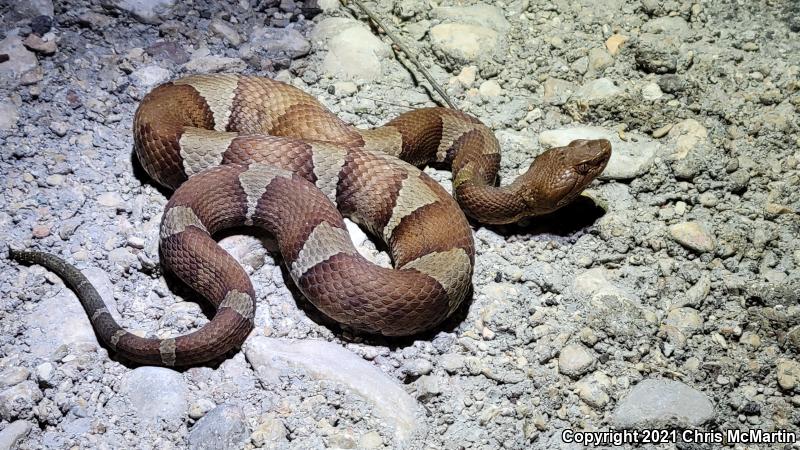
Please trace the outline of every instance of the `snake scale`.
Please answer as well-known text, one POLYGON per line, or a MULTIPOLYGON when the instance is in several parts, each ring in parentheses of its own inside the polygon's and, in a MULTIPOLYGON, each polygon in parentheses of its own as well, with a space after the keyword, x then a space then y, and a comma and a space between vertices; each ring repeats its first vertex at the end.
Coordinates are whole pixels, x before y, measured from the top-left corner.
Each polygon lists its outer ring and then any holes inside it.
POLYGON ((11 257, 22 262, 40 264, 59 274, 77 293, 100 339, 122 357, 142 364, 185 366, 211 361, 240 346, 253 327, 256 294, 244 269, 211 238, 216 232, 233 226, 250 225, 265 229, 276 237, 283 260, 300 291, 326 316, 359 331, 390 336, 412 335, 435 327, 457 308, 470 289, 475 250, 467 215, 481 223, 500 224, 551 212, 572 201, 605 168, 612 150, 607 140, 577 140, 564 147, 550 149, 535 159, 528 171, 506 186, 495 186, 500 162, 500 147, 491 130, 469 114, 443 108, 425 108, 408 111, 380 127, 364 130, 348 125, 304 91, 271 79, 227 74, 190 76, 158 86, 143 98, 135 115, 133 129, 135 152, 150 178, 174 191, 163 213, 160 231, 161 263, 216 307, 214 318, 195 332, 169 339, 144 338, 126 331, 114 320, 95 289, 79 271, 56 256, 36 251, 11 250, 11 257), (349 238, 342 216, 348 217, 387 244, 395 268, 378 267, 360 255, 349 238), (417 167, 436 163, 452 169, 453 196, 417 167))

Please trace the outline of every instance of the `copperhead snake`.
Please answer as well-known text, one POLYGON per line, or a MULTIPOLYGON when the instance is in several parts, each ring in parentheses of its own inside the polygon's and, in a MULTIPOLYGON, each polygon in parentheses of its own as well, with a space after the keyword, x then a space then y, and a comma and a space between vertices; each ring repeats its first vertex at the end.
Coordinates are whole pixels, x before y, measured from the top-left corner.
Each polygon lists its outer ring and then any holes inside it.
POLYGON ((481 223, 501 224, 554 211, 572 201, 605 168, 612 150, 607 140, 577 140, 564 147, 550 149, 535 159, 528 171, 506 186, 496 186, 501 149, 491 130, 471 115, 445 108, 414 109, 375 129, 358 129, 342 121, 310 95, 287 84, 264 78, 226 74, 190 76, 158 86, 143 98, 135 115, 133 128, 135 151, 147 174, 158 183, 175 191, 164 210, 160 231, 161 263, 217 308, 214 317, 197 331, 171 339, 142 338, 124 330, 112 317, 96 290, 78 270, 56 256, 41 252, 10 250, 11 257, 22 262, 40 264, 58 274, 75 290, 101 341, 124 358, 147 365, 184 366, 210 361, 241 345, 253 327, 255 293, 249 278, 240 265, 211 238, 218 230, 248 224, 265 229, 276 237, 283 260, 298 288, 319 310, 336 321, 360 331, 391 336, 412 335, 435 327, 459 306, 470 289, 475 250, 470 227, 464 213, 481 223), (394 269, 379 267, 360 255, 349 238, 342 216, 349 218, 388 244, 394 269), (430 162, 451 167, 453 196, 418 168, 430 162))

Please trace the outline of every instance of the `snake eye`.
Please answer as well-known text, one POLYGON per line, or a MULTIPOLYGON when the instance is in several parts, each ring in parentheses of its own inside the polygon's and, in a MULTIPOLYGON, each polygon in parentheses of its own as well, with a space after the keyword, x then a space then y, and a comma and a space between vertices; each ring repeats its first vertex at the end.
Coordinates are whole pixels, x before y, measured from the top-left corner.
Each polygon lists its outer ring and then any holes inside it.
POLYGON ((576 167, 576 171, 580 173, 581 174, 587 174, 589 171, 589 165, 586 163, 581 163, 576 167))

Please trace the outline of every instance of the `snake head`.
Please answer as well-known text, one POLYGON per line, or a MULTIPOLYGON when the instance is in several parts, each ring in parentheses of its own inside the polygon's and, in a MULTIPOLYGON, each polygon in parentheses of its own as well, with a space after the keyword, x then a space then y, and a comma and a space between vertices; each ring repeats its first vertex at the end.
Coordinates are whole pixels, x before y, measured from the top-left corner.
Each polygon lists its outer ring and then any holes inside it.
POLYGON ((537 157, 531 165, 530 169, 517 180, 523 182, 521 188, 522 196, 528 210, 526 215, 534 215, 545 214, 556 210, 566 205, 575 199, 605 168, 611 156, 611 145, 609 141, 604 139, 590 140, 581 139, 570 142, 567 146, 552 148, 537 157))

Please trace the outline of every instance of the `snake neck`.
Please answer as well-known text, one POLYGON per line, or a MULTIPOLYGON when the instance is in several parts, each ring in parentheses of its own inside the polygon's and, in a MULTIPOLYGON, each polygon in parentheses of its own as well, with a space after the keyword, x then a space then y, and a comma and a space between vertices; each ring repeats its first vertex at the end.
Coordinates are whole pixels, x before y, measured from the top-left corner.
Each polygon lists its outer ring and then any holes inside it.
POLYGON ((366 148, 391 154, 415 165, 436 164, 449 167, 452 173, 454 195, 466 214, 481 223, 492 224, 508 223, 516 221, 527 215, 528 208, 520 191, 526 187, 518 183, 512 183, 507 186, 497 186, 497 176, 500 166, 500 145, 491 130, 476 118, 464 113, 445 108, 424 108, 402 114, 383 126, 368 130, 360 130, 366 148))

